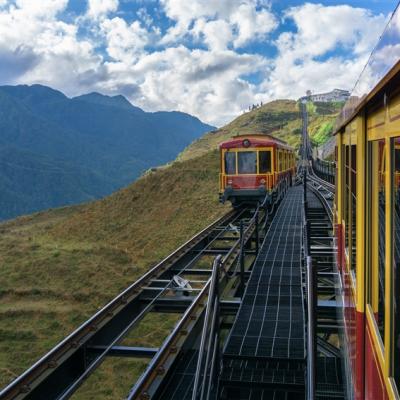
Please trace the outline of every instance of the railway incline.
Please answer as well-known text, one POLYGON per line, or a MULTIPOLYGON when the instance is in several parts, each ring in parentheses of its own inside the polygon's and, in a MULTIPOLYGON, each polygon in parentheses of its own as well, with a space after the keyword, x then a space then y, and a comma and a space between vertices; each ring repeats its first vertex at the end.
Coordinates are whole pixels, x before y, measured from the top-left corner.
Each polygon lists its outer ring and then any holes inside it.
POLYGON ((217 399, 247 400, 270 399, 343 399, 340 352, 335 341, 341 325, 336 316, 335 276, 332 205, 333 199, 332 185, 314 173, 310 159, 310 145, 307 133, 307 112, 304 106, 301 111, 304 119, 302 160, 292 187, 287 180, 278 185, 262 204, 245 206, 232 210, 189 240, 125 290, 67 337, 0 393, 0 400, 45 399, 69 399, 107 357, 148 358, 147 368, 136 382, 132 382, 126 399, 149 400, 194 400, 217 399), (176 325, 159 348, 125 346, 122 340, 152 312, 180 315, 176 325))
POLYGON ((276 398, 273 396, 292 394, 304 398, 305 392, 305 359, 306 355, 305 326, 306 320, 302 276, 302 234, 303 224, 302 186, 290 188, 276 214, 253 267, 239 311, 223 352, 223 370, 221 380, 223 398, 231 399, 254 398, 276 398))

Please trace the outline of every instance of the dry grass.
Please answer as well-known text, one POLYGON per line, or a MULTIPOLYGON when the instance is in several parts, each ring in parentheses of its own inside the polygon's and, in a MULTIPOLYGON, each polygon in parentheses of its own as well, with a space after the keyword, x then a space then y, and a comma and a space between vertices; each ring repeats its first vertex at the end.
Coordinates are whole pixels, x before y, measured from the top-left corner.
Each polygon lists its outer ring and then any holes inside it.
MULTIPOLYGON (((0 339, 0 385, 4 385, 20 373, 109 300, 144 273, 149 267, 171 252, 175 248, 226 211, 226 207, 218 205, 218 156, 215 151, 195 160, 179 162, 146 175, 130 186, 103 200, 76 207, 53 210, 25 217, 0 225, 0 339)), ((168 319, 165 324, 161 324, 146 341, 146 345, 156 347, 171 327, 168 319)), ((107 367, 102 374, 111 373, 114 367, 107 367)))
MULTIPOLYGON (((295 101, 276 101, 250 113, 246 113, 215 133, 210 133, 190 146, 174 163, 146 174, 131 185, 100 201, 78 206, 51 210, 20 218, 0 225, 0 387, 8 383, 108 301, 134 281, 153 265, 202 228, 227 211, 228 206, 218 205, 218 155, 216 148, 218 143, 234 134, 260 132, 273 133, 295 146, 299 145, 301 123, 295 101)), ((84 385, 74 398, 81 399, 121 399, 147 365, 147 360, 130 360, 109 358, 84 385)), ((176 316, 170 316, 160 322, 159 316, 152 314, 126 339, 126 343, 158 347, 176 321, 176 316)), ((317 118, 330 118, 317 116, 310 123, 318 124, 317 118)))

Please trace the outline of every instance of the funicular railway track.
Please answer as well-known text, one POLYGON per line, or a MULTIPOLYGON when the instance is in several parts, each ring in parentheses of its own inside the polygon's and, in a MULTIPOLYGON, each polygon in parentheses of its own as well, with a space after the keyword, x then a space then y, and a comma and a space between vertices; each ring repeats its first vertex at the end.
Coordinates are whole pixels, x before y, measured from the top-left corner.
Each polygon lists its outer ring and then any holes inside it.
MULTIPOLYGON (((244 207, 230 211, 190 239, 131 285, 56 346, 25 372, 0 392, 0 399, 68 399, 101 363, 107 356, 150 358, 150 362, 145 372, 137 383, 133 382, 129 397, 144 399, 157 392, 161 382, 180 353, 181 348, 193 334, 198 334, 201 329, 199 322, 204 312, 211 280, 211 264, 205 268, 203 257, 213 257, 220 253, 224 259, 224 270, 221 275, 221 287, 228 286, 233 295, 239 290, 240 278, 244 279, 248 275, 244 270, 240 276, 237 267, 241 254, 246 260, 246 269, 250 266, 268 221, 269 212, 266 207, 244 207), (160 348, 127 347, 119 345, 122 340, 146 315, 153 311, 164 313, 183 313, 180 320, 160 348), (193 282, 193 276, 199 278, 193 282)), ((229 314, 238 310, 237 302, 221 302, 221 311, 229 314)), ((283 188, 272 197, 278 202, 285 192, 283 188)))
MULTIPOLYGON (((315 398, 339 399, 344 398, 344 391, 342 365, 342 356, 340 348, 339 333, 343 326, 343 317, 339 311, 341 306, 337 300, 338 286, 338 273, 335 255, 336 251, 334 236, 334 207, 335 185, 322 178, 313 168, 312 151, 308 134, 306 105, 302 105, 303 127, 303 137, 302 156, 303 160, 300 171, 306 193, 305 198, 305 228, 308 241, 307 247, 308 258, 307 273, 313 274, 313 288, 307 287, 307 293, 314 297, 314 332, 310 332, 314 339, 315 353, 314 357, 315 398)), ((330 181, 334 180, 334 176, 329 176, 330 181)))
POLYGON ((340 346, 338 334, 342 324, 342 320, 338 314, 339 306, 336 297, 337 293, 338 273, 336 267, 333 228, 332 199, 327 195, 326 188, 316 187, 311 177, 307 185, 306 228, 308 232, 309 251, 314 277, 315 308, 314 313, 315 330, 316 366, 316 398, 321 398, 339 399, 344 398, 340 346))

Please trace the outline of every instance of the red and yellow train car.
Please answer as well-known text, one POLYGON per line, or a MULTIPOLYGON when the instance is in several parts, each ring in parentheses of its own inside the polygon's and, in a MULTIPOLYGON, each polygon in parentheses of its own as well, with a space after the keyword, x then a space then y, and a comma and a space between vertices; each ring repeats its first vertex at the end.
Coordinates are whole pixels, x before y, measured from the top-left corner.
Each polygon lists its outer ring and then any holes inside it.
POLYGON ((346 365, 348 381, 348 398, 377 400, 384 399, 399 399, 400 377, 400 199, 399 195, 400 157, 400 61, 381 57, 395 39, 400 43, 400 32, 397 22, 400 12, 396 12, 382 37, 342 113, 336 128, 336 178, 335 223, 339 277, 339 293, 342 300, 344 327, 342 338, 346 348, 346 365))
POLYGON ((234 137, 220 144, 220 198, 221 202, 230 201, 234 207, 244 203, 263 201, 267 195, 272 193, 280 184, 290 185, 294 174, 296 161, 295 157, 294 150, 284 142, 268 135, 257 134, 259 135, 244 135, 234 137))

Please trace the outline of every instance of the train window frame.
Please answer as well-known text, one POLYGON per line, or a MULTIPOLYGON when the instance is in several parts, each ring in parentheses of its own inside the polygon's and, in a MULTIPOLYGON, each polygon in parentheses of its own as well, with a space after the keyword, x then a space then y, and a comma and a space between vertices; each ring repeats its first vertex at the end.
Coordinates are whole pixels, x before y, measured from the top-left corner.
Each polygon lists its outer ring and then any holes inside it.
POLYGON ((393 271, 394 265, 393 261, 394 249, 393 242, 394 236, 393 226, 394 178, 394 142, 392 138, 375 139, 368 141, 368 147, 375 145, 375 149, 369 150, 368 155, 367 181, 369 182, 367 195, 370 199, 371 210, 367 215, 368 229, 371 233, 369 237, 371 251, 368 255, 367 268, 368 283, 366 294, 366 317, 372 329, 372 337, 376 347, 378 360, 386 377, 393 375, 394 368, 393 363, 394 358, 393 349, 393 305, 392 301, 393 291, 393 271), (384 246, 383 269, 384 285, 382 293, 379 287, 379 247, 382 234, 379 230, 380 218, 379 207, 381 186, 385 189, 384 198, 385 202, 384 211, 384 246), (380 329, 377 317, 379 313, 379 297, 383 295, 383 327, 380 329), (378 165, 374 172, 373 164, 378 165))
POLYGON ((226 176, 238 175, 237 174, 237 151, 231 151, 225 150, 223 156, 223 171, 226 176), (226 157, 229 153, 229 155, 234 155, 235 159, 234 160, 235 169, 234 167, 234 173, 227 173, 226 157))
POLYGON ((247 150, 239 151, 237 153, 237 175, 243 176, 246 175, 257 175, 258 173, 258 153, 256 149, 252 150, 251 150, 245 149, 247 150), (240 167, 241 169, 240 162, 240 156, 244 156, 242 155, 246 153, 249 154, 253 154, 255 158, 254 157, 255 163, 255 171, 253 172, 240 172, 240 167))
POLYGON ((272 159, 272 151, 269 149, 261 149, 257 151, 258 155, 258 174, 270 174, 273 172, 272 159), (264 153, 269 154, 269 170, 265 171, 261 171, 261 153, 264 153))
POLYGON ((278 172, 281 172, 282 170, 282 152, 279 148, 278 150, 278 172))

